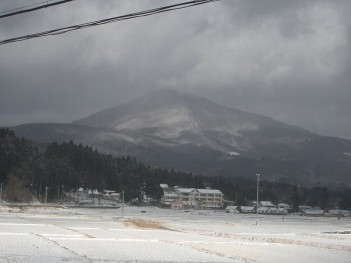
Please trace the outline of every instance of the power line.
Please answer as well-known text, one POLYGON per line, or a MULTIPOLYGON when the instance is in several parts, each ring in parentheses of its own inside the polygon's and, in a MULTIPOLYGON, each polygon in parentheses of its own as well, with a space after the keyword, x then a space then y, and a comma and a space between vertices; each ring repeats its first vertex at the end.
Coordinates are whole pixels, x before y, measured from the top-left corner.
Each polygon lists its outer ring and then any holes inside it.
POLYGON ((47 4, 49 2, 56 1, 54 0, 48 0, 46 1, 42 1, 42 2, 29 5, 16 8, 5 11, 1 11, 0 14, 10 13, 13 12, 18 11, 31 7, 40 5, 45 3, 47 4))
POLYGON ((75 0, 63 0, 51 3, 53 0, 49 0, 47 1, 18 8, 3 12, 1 12, 0 18, 3 18, 20 14, 34 11, 45 8, 62 4, 73 1, 75 0))
POLYGON ((0 41, 0 45, 8 44, 10 43, 22 41, 34 38, 37 38, 52 35, 58 35, 63 34, 68 32, 85 28, 97 26, 106 24, 135 18, 148 16, 156 14, 170 11, 175 10, 182 9, 207 3, 219 1, 220 0, 195 0, 193 1, 185 2, 148 10, 138 12, 130 14, 115 17, 86 23, 52 30, 42 32, 28 35, 9 39, 4 40, 0 41))

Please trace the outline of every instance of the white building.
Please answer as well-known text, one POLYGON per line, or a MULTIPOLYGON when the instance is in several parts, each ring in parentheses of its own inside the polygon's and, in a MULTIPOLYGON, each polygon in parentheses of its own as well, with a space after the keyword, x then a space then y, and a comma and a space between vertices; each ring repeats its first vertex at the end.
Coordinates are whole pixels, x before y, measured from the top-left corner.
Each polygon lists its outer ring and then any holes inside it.
POLYGON ((253 206, 241 206, 240 208, 240 212, 243 213, 254 213, 255 211, 255 207, 253 206))
POLYGON ((176 200, 177 200, 178 195, 177 194, 173 189, 168 186, 168 184, 160 184, 161 189, 162 187, 163 193, 163 197, 161 199, 161 203, 167 206, 171 206, 172 203, 176 200))
POLYGON ((164 191, 164 194, 162 198, 161 199, 161 203, 166 204, 164 205, 169 205, 176 200, 177 200, 178 194, 173 191, 164 191))
POLYGON ((200 208, 198 207, 209 208, 218 208, 223 207, 224 202, 224 198, 223 194, 220 190, 212 189, 207 189, 185 188, 177 187, 171 188, 166 184, 159 184, 163 190, 164 194, 160 202, 166 205, 170 205, 176 201, 180 201, 184 203, 184 207, 195 207, 200 208))
POLYGON ((274 214, 279 215, 286 214, 289 212, 288 211, 285 204, 282 204, 280 207, 275 205, 270 201, 261 201, 258 203, 258 207, 256 212, 256 201, 253 201, 252 204, 253 206, 248 207, 242 206, 241 208, 241 212, 244 213, 255 213, 257 212, 259 214, 274 214))
POLYGON ((224 201, 223 194, 220 190, 214 189, 207 189, 185 188, 176 188, 175 191, 178 195, 177 199, 183 201, 196 202, 201 203, 203 208, 218 208, 223 207, 224 201))

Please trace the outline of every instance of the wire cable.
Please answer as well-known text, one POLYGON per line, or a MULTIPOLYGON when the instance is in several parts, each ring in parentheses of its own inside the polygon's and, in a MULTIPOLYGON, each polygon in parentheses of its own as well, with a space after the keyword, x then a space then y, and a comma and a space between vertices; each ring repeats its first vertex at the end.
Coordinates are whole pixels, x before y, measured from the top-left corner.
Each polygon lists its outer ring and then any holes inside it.
POLYGON ((1 11, 0 14, 10 13, 13 12, 25 9, 29 7, 31 7, 41 5, 45 3, 48 4, 48 3, 54 1, 58 1, 56 0, 46 0, 48 1, 43 1, 38 3, 32 4, 29 5, 16 8, 5 11, 1 11))
POLYGON ((0 45, 8 44, 10 43, 22 41, 30 39, 53 35, 58 35, 63 34, 68 32, 85 28, 92 27, 125 20, 141 17, 144 17, 156 14, 170 11, 175 10, 187 8, 193 6, 201 5, 207 3, 219 1, 220 0, 193 0, 195 1, 182 2, 182 3, 170 5, 134 13, 115 17, 86 23, 70 26, 52 30, 42 32, 28 35, 9 39, 4 40, 0 41, 0 45))
POLYGON ((7 14, 0 15, 0 18, 3 18, 20 14, 34 11, 45 8, 62 4, 73 1, 75 0, 63 0, 52 3, 48 3, 54 0, 50 0, 48 1, 42 2, 40 3, 27 6, 3 12, 1 13, 5 13, 7 14), (36 7, 33 7, 34 6, 36 7), (29 7, 31 8, 28 8, 29 7))

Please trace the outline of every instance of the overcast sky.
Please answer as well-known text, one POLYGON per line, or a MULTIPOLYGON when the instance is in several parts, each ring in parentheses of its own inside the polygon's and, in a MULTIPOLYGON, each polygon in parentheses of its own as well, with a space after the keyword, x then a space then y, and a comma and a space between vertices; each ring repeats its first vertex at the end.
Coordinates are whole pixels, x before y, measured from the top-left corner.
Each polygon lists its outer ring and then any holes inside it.
MULTIPOLYGON (((69 122, 126 102, 159 88, 172 88, 204 97, 227 106, 272 117, 277 120, 304 128, 319 134, 351 139, 351 0, 340 1, 222 0, 217 2, 142 18, 134 19, 76 31, 62 35, 39 38, 0 46, 0 127, 35 122, 69 122)), ((0 19, 0 40, 57 28, 126 14, 182 1, 148 0, 77 0, 66 4, 16 16, 0 19)), ((0 12, 42 1, 36 0, 1 0, 0 12)))

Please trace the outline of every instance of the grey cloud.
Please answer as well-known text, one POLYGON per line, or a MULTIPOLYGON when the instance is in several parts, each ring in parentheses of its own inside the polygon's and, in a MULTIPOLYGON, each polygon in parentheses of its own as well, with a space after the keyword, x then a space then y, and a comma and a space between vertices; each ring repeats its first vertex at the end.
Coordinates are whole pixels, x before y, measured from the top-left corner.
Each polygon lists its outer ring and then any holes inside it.
MULTIPOLYGON (((179 89, 212 99, 228 106, 267 115, 290 124, 297 125, 321 134, 351 138, 350 75, 351 56, 350 52, 351 20, 347 11, 351 8, 349 1, 282 1, 274 0, 252 1, 222 1, 175 12, 127 21, 69 33, 61 36, 36 39, 0 47, 0 126, 34 121, 41 122, 50 121, 69 122, 101 110, 123 103, 148 92, 162 87, 179 89)), ((58 8, 1 21, 0 32, 2 36, 9 37, 110 17, 168 4, 180 1, 88 1, 78 1, 58 8)), ((5 1, 8 8, 12 1, 5 1)))

